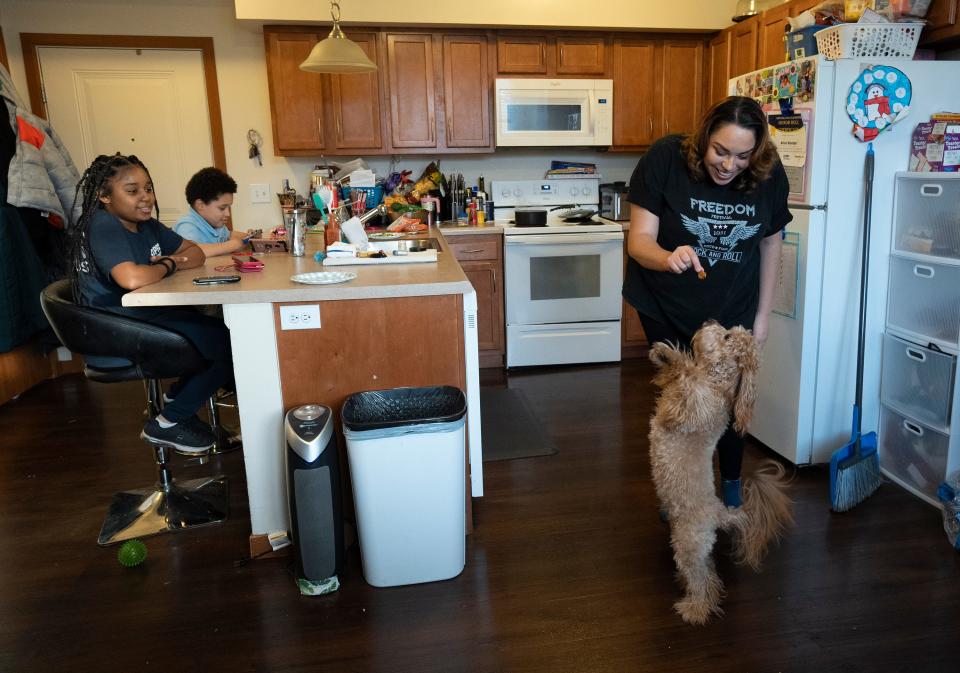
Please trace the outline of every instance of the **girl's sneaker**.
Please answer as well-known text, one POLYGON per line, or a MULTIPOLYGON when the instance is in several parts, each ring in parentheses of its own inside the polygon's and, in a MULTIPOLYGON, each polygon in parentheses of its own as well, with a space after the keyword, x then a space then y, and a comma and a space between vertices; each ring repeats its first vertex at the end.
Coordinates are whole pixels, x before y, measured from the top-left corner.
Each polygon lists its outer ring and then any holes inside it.
POLYGON ((192 418, 163 429, 156 419, 151 419, 146 422, 141 433, 142 438, 152 443, 170 447, 179 452, 190 455, 199 455, 207 452, 215 445, 215 438, 210 428, 197 418, 192 418))

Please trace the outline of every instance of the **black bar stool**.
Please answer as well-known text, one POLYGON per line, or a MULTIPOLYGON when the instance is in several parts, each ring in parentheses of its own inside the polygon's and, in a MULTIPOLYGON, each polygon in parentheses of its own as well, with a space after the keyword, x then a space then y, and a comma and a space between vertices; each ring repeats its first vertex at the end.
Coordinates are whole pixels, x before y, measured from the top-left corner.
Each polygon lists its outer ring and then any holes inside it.
MULTIPOLYGON (((52 328, 65 347, 85 357, 84 374, 89 380, 108 383, 142 379, 146 381, 148 408, 147 414, 153 417, 163 408, 159 379, 177 377, 200 368, 205 361, 189 340, 174 331, 133 318, 74 303, 71 282, 62 279, 46 287, 41 294, 41 305, 52 328)), ((129 539, 223 522, 227 518, 228 506, 227 479, 221 476, 182 481, 174 480, 168 466, 170 447, 149 442, 153 448, 157 465, 157 482, 151 487, 115 493, 98 538, 99 545, 108 545, 129 539)))

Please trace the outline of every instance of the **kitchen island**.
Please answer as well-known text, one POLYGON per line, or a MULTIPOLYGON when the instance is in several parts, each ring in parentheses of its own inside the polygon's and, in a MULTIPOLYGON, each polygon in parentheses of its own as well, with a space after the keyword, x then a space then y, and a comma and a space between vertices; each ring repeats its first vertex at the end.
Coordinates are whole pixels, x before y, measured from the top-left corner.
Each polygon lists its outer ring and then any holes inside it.
POLYGON ((225 323, 230 330, 251 518, 251 555, 270 550, 266 537, 272 532, 289 530, 284 461, 283 419, 287 409, 314 402, 332 407, 337 420, 345 398, 354 392, 408 386, 452 385, 467 392, 469 479, 465 487, 468 530, 470 522, 470 495, 483 495, 476 334, 476 297, 472 287, 438 230, 429 232, 442 246, 435 263, 323 267, 313 256, 318 247, 314 235, 308 235, 306 256, 271 253, 259 257, 266 264, 261 272, 243 273, 238 284, 195 286, 192 278, 222 274, 215 268, 232 262, 229 256, 210 257, 203 267, 181 271, 159 282, 124 295, 124 306, 222 305, 225 323), (300 305, 319 306, 320 328, 282 329, 280 308, 300 305), (290 280, 293 275, 324 270, 349 271, 358 274, 352 281, 330 285, 304 285, 290 280))

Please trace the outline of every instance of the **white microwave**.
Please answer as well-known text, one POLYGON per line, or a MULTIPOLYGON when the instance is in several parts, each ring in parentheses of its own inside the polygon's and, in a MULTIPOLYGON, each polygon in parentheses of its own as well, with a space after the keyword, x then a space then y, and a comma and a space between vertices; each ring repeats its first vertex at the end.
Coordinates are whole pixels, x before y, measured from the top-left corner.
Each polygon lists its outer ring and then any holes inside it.
POLYGON ((559 79, 497 78, 495 82, 496 146, 608 146, 612 144, 613 80, 607 79, 559 79))

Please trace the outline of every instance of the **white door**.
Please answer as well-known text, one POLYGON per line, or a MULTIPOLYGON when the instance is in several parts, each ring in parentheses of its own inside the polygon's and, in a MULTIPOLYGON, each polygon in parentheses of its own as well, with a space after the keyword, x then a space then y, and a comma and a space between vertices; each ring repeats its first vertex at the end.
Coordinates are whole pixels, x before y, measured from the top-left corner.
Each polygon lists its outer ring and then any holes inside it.
POLYGON ((38 52, 49 121, 60 136, 81 174, 98 154, 136 154, 148 168, 155 184, 162 222, 171 225, 188 209, 183 192, 187 181, 200 168, 213 165, 213 152, 202 56, 199 50, 118 49, 41 47, 38 52))

